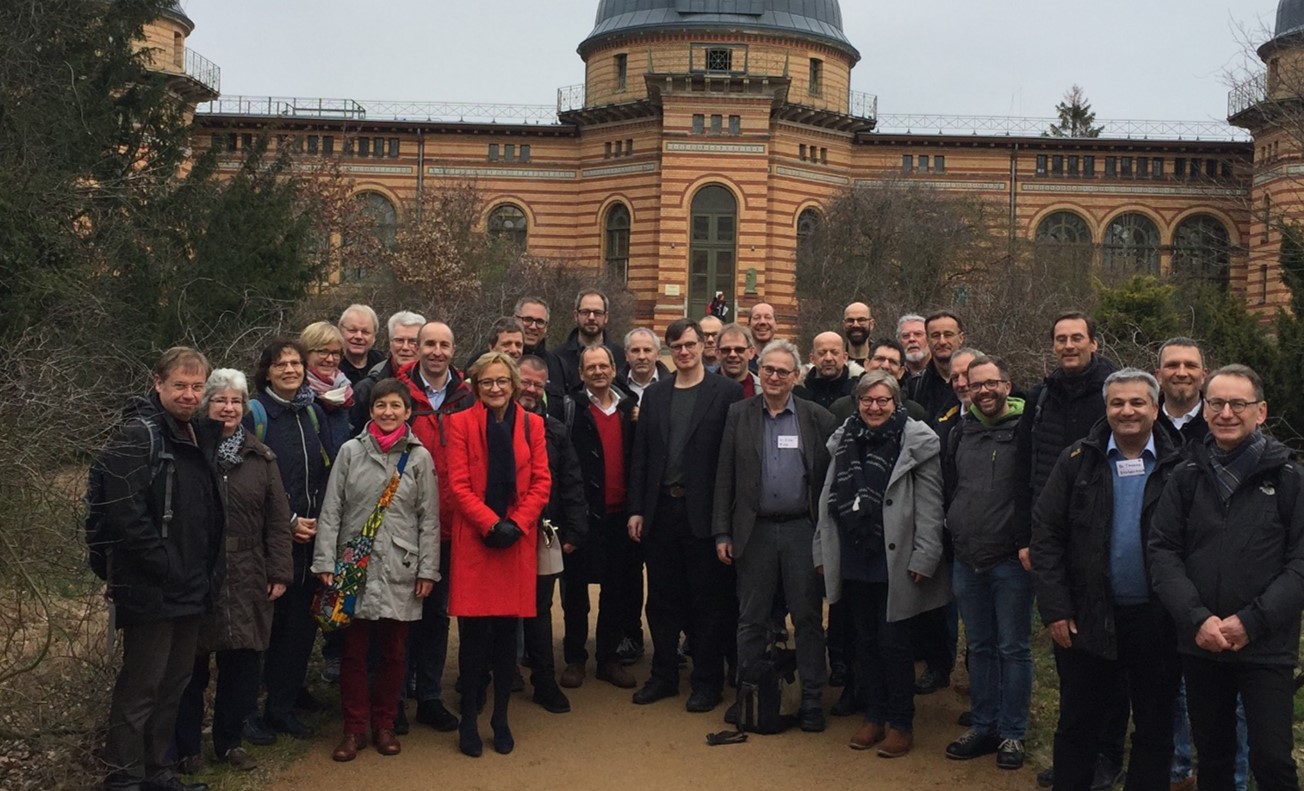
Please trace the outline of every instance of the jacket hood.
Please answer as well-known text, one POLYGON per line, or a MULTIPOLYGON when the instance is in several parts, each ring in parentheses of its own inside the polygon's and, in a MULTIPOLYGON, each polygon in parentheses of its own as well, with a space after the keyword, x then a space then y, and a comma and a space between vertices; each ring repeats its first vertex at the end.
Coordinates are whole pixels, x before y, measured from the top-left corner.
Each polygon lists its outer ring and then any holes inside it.
POLYGON ((1014 397, 1007 397, 1008 412, 1004 415, 989 421, 980 411, 975 404, 971 404, 969 409, 970 415, 983 425, 989 427, 1021 417, 1024 412, 1026 404, 1025 399, 1014 397))
POLYGON ((157 393, 152 392, 147 395, 134 396, 129 398, 122 409, 122 419, 127 420, 138 418, 146 419, 152 418, 164 412, 157 393))

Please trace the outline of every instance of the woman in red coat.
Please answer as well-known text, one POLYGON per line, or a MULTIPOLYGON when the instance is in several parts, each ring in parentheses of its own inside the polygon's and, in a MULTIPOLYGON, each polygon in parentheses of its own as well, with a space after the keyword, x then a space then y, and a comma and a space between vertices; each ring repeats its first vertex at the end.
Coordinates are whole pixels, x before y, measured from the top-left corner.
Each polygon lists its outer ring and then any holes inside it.
POLYGON ((494 682, 494 705, 491 721, 494 749, 506 755, 515 745, 507 720, 507 708, 516 668, 516 638, 519 619, 535 616, 536 562, 535 528, 549 497, 551 481, 546 452, 544 421, 515 404, 520 380, 515 362, 505 354, 492 352, 481 356, 469 369, 468 378, 479 399, 476 405, 448 417, 449 487, 452 499, 449 615, 458 617, 460 670, 462 689, 459 747, 467 756, 481 756, 483 745, 476 720, 491 669, 494 682))

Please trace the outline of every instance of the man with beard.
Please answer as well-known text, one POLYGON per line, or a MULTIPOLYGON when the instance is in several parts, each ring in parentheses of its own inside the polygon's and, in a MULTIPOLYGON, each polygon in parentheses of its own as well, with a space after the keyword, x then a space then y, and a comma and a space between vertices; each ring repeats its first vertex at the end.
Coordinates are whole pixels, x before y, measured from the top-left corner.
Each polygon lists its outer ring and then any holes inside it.
MULTIPOLYGON (((920 375, 910 378, 907 383, 907 396, 922 405, 932 421, 938 419, 956 404, 956 398, 950 384, 951 370, 950 365, 952 353, 964 345, 965 335, 960 318, 950 311, 938 311, 925 318, 925 324, 930 360, 920 375)), ((907 346, 907 364, 910 358, 907 346)))
POLYGON ((607 337, 606 329, 609 319, 609 302, 605 294, 595 289, 584 289, 576 296, 574 318, 576 326, 562 346, 549 352, 549 393, 561 397, 581 386, 579 358, 582 349, 605 344, 617 361, 625 358, 624 350, 618 342, 607 337))
POLYGON ((758 362, 761 350, 775 337, 776 323, 774 308, 768 303, 760 302, 751 308, 748 325, 752 338, 752 354, 749 364, 750 370, 755 374, 758 369, 758 362))
POLYGON ((524 346, 523 353, 537 356, 547 360, 546 340, 547 330, 550 318, 550 312, 546 303, 537 297, 527 296, 517 301, 514 311, 514 317, 521 322, 524 333, 524 346))
POLYGON ((1011 384, 1007 366, 1000 359, 978 356, 969 363, 967 374, 971 403, 968 416, 949 433, 943 461, 946 520, 954 545, 953 588, 966 631, 972 711, 972 727, 945 749, 948 759, 965 760, 996 752, 998 768, 1015 769, 1022 767, 1033 677, 1031 626, 1033 594, 1028 546, 1031 532, 1031 503, 1027 486, 1029 449, 1027 426, 1022 422, 1023 400, 1010 397, 1011 384))
POLYGON ((869 339, 875 324, 869 305, 862 302, 853 302, 844 309, 843 324, 843 333, 846 338, 846 352, 849 360, 855 363, 863 369, 868 370, 867 362, 872 353, 869 339))
POLYGON ((923 374, 929 364, 929 353, 925 318, 917 314, 906 314, 899 318, 897 324, 897 339, 903 348, 906 371, 902 379, 908 381, 923 374))
POLYGON ((718 337, 723 324, 721 319, 713 315, 709 315, 702 318, 698 323, 702 327, 704 340, 703 363, 708 373, 718 373, 720 368, 718 349, 718 337))
POLYGON ((836 331, 818 334, 813 341, 810 357, 811 366, 807 370, 801 384, 792 391, 794 395, 805 400, 812 401, 827 409, 838 399, 851 395, 857 381, 865 371, 858 365, 848 363, 842 337, 836 331))
POLYGON ((724 326, 721 330, 717 343, 721 361, 720 375, 737 382, 742 386, 744 397, 750 398, 761 393, 760 383, 755 371, 751 369, 753 350, 753 339, 749 329, 742 324, 732 323, 724 326))
POLYGON ((1199 343, 1189 338, 1175 337, 1164 342, 1159 349, 1156 375, 1162 395, 1160 403, 1159 422, 1181 445, 1191 441, 1202 441, 1208 435, 1208 425, 1204 417, 1201 393, 1208 373, 1199 343))

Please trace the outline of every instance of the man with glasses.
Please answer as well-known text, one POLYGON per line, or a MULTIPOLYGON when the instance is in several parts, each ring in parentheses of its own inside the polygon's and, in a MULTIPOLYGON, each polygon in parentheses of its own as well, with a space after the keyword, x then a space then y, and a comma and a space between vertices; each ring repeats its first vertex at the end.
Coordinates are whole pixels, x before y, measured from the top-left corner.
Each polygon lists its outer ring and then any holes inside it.
POLYGON ((355 434, 360 433, 370 418, 369 408, 370 393, 376 382, 386 378, 394 377, 403 366, 413 364, 418 358, 418 335, 426 320, 422 315, 408 311, 400 311, 391 315, 387 323, 389 350, 389 356, 373 366, 361 380, 354 385, 354 404, 350 412, 350 422, 355 434))
POLYGON ((906 369, 903 379, 908 381, 922 375, 930 362, 925 318, 917 314, 906 314, 899 318, 897 324, 897 338, 903 349, 906 369))
POLYGON ((340 317, 338 325, 345 342, 344 352, 340 364, 340 369, 354 386, 365 377, 370 369, 384 360, 384 354, 374 348, 378 330, 378 317, 372 308, 364 304, 353 304, 344 310, 340 317))
POLYGON ((875 325, 870 308, 865 302, 853 302, 844 309, 843 324, 843 333, 846 338, 845 350, 849 360, 868 371, 868 360, 873 355, 870 346, 870 337, 875 325))
POLYGON ((720 368, 718 349, 719 332, 723 326, 723 320, 713 315, 708 315, 699 320, 699 324, 703 331, 703 365, 709 373, 718 373, 720 368))
POLYGON ((1172 473, 1157 508, 1148 547, 1152 586, 1177 625, 1177 645, 1186 684, 1194 744, 1199 757, 1200 788, 1232 788, 1236 747, 1236 695, 1244 705, 1252 771, 1259 790, 1299 788, 1292 746, 1293 671, 1298 662, 1301 612, 1304 606, 1304 477, 1290 449, 1261 431, 1268 413, 1261 377, 1246 365, 1227 365, 1210 374, 1203 408, 1210 435, 1204 443, 1187 446, 1188 461, 1172 473))
POLYGON ((951 373, 950 364, 953 352, 964 346, 965 335, 960 317, 949 311, 939 311, 927 316, 925 324, 930 361, 919 376, 909 379, 907 385, 907 397, 921 404, 933 421, 955 406, 956 400, 950 384, 951 373))
MULTIPOLYGON (((892 374, 900 383, 903 393, 905 388, 903 378, 905 373, 904 358, 904 351, 898 342, 890 338, 882 338, 870 344, 865 364, 865 372, 876 370, 884 370, 892 374)), ((829 406, 829 410, 839 422, 843 422, 858 410, 853 394, 849 394, 836 400, 829 406)), ((921 405, 914 401, 903 398, 902 404, 911 418, 927 422, 929 417, 921 405)))
POLYGON ((778 339, 765 346, 759 367, 763 394, 734 404, 729 410, 717 470, 713 530, 719 561, 736 568, 739 611, 737 638, 739 665, 761 659, 773 637, 771 630, 776 592, 780 587, 793 622, 802 687, 799 723, 802 731, 819 732, 826 728, 821 698, 826 678, 824 633, 822 627, 822 583, 813 566, 812 543, 820 493, 831 457, 825 444, 836 426, 833 416, 817 403, 793 397, 800 361, 795 345, 778 339))
POLYGON ((624 348, 616 341, 608 337, 606 330, 609 319, 609 301, 604 293, 595 289, 586 289, 579 292, 575 302, 574 320, 576 325, 562 346, 549 352, 549 392, 560 397, 578 388, 581 384, 579 359, 582 349, 605 344, 616 361, 625 359, 624 348))
POLYGON ((743 387, 743 397, 750 398, 760 393, 760 381, 750 366, 753 352, 752 335, 746 326, 734 322, 723 326, 718 337, 717 346, 721 362, 720 375, 737 382, 743 387))
POLYGON ((1028 479, 1029 440, 1023 415, 1024 401, 1010 396, 1011 385, 1008 368, 999 358, 980 356, 972 360, 967 369, 970 399, 969 418, 955 425, 943 450, 943 473, 946 520, 954 546, 953 589, 966 630, 973 726, 945 749, 948 758, 966 760, 997 752, 997 766, 1008 770, 1022 767, 1032 687, 1031 622, 1033 595, 1028 546, 1031 532, 1031 506, 1028 479))
POLYGON ((523 353, 537 356, 546 360, 548 351, 546 347, 547 329, 550 318, 550 312, 546 303, 538 297, 528 296, 522 298, 515 304, 514 317, 522 324, 524 332, 524 346, 523 353))
POLYGON ((736 629, 737 610, 732 569, 717 560, 711 525, 718 457, 729 406, 742 398, 742 386, 724 377, 707 374, 701 362, 702 337, 699 325, 689 318, 671 322, 665 333, 676 370, 674 375, 651 386, 644 394, 635 441, 628 492, 628 535, 644 547, 648 579, 647 617, 654 647, 651 678, 632 696, 635 704, 647 704, 678 694, 678 644, 681 631, 687 634, 693 646, 692 691, 685 707, 692 712, 707 712, 719 705, 724 685, 725 642, 736 629))

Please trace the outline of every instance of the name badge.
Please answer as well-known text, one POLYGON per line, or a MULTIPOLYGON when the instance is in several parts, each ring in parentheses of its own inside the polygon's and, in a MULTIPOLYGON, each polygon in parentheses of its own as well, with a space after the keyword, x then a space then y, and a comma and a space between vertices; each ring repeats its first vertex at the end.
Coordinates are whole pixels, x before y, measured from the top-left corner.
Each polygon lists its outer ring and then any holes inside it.
POLYGON ((783 449, 798 449, 799 445, 798 441, 799 439, 798 435, 779 435, 777 439, 778 448, 783 449))
POLYGON ((1129 477, 1145 475, 1145 465, 1143 459, 1124 459, 1116 462, 1116 470, 1119 477, 1129 477))

